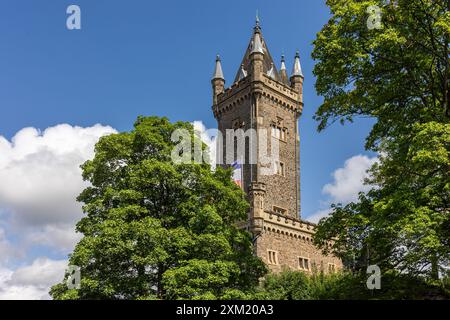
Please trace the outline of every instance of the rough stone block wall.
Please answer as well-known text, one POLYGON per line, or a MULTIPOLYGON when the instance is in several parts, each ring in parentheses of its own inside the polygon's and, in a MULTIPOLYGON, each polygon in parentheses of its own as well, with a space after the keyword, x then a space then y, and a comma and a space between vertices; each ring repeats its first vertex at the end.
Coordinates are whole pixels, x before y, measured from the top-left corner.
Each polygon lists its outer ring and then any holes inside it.
POLYGON ((299 190, 298 168, 300 164, 296 155, 299 147, 296 136, 296 123, 297 119, 292 111, 282 108, 276 103, 264 97, 261 101, 259 112, 259 128, 263 128, 267 130, 268 134, 268 154, 271 150, 271 144, 274 139, 278 142, 279 148, 279 159, 284 165, 285 176, 276 174, 272 175, 259 175, 259 181, 265 183, 269 191, 265 198, 265 210, 272 211, 274 206, 288 210, 286 214, 292 217, 299 218, 299 204, 297 200, 297 195, 299 190), (271 132, 271 123, 275 123, 281 119, 281 126, 287 129, 285 140, 273 138, 271 132))
POLYGON ((329 269, 328 264, 334 264, 336 271, 341 270, 343 266, 341 260, 333 256, 324 256, 312 243, 311 235, 305 235, 305 239, 302 237, 295 237, 277 232, 269 231, 266 228, 257 240, 257 255, 264 261, 271 271, 276 273, 282 271, 283 269, 296 270, 300 270, 309 273, 313 273, 315 271, 320 272, 323 265, 323 273, 329 273, 329 269), (309 270, 303 270, 299 268, 299 259, 300 257, 309 259, 309 270), (268 251, 270 250, 277 252, 277 264, 273 264, 269 262, 268 251))

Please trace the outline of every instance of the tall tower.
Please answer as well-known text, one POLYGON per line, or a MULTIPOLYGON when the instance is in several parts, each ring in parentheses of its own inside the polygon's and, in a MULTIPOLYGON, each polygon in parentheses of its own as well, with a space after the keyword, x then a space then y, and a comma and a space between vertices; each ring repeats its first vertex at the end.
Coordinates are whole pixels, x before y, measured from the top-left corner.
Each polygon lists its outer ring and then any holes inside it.
POLYGON ((226 88, 220 58, 216 58, 216 66, 212 81, 213 95, 213 111, 223 138, 223 144, 219 161, 227 166, 233 161, 242 162, 242 186, 247 195, 251 207, 247 226, 254 236, 256 253, 274 270, 280 269, 282 265, 294 268, 299 264, 299 256, 308 256, 308 260, 321 254, 312 246, 311 239, 313 225, 300 219, 300 185, 299 140, 298 120, 302 112, 303 104, 303 76, 298 51, 295 57, 290 78, 286 69, 284 55, 281 60, 280 72, 278 71, 262 34, 258 18, 250 41, 234 80, 230 87, 226 88), (228 136, 230 132, 240 132, 244 137, 245 147, 241 159, 237 154, 236 135, 229 140, 228 136), (302 239, 309 242, 308 253, 304 252, 300 243, 294 242, 302 239), (272 161, 264 161, 259 155, 264 151, 271 156, 272 161), (278 145, 277 155, 272 154, 274 145, 278 145), (286 235, 290 238, 283 240, 279 237, 286 235), (234 155, 231 159, 227 157, 230 152, 234 155), (256 131, 256 137, 251 135, 256 131))
MULTIPOLYGON (((247 193, 264 183, 266 192, 264 200, 264 210, 273 211, 289 217, 300 218, 299 142, 298 127, 298 119, 301 115, 303 104, 302 98, 303 80, 298 52, 295 58, 294 70, 289 80, 283 56, 279 73, 262 35, 259 23, 257 23, 241 64, 231 87, 224 89, 225 82, 220 59, 216 59, 216 68, 212 82, 213 90, 213 109, 219 128, 225 138, 227 129, 243 129, 246 133, 250 128, 259 132, 262 128, 267 134, 267 152, 270 156, 272 142, 277 142, 279 151, 278 160, 271 164, 254 161, 250 164, 248 148, 253 148, 259 152, 261 147, 259 139, 255 139, 256 145, 247 139, 243 168, 243 188, 247 193), (265 174, 262 169, 267 169, 272 164, 274 174, 265 174)), ((223 163, 227 164, 226 157, 226 139, 224 139, 223 163)))

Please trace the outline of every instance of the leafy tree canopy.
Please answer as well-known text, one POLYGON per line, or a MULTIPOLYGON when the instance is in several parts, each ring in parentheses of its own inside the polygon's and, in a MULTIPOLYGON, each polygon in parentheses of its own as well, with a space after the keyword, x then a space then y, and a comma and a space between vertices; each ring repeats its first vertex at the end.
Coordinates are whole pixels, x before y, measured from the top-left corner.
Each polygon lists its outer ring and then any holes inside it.
POLYGON ((372 178, 368 181, 374 188, 366 195, 361 194, 358 202, 344 206, 336 204, 330 218, 321 220, 315 242, 326 251, 330 251, 325 245, 327 240, 337 239, 331 250, 345 260, 346 264, 356 269, 369 264, 379 264, 383 271, 395 269, 413 275, 423 275, 436 278, 450 263, 450 114, 449 65, 450 1, 446 0, 327 0, 332 17, 318 34, 314 44, 313 58, 317 60, 314 72, 317 77, 316 89, 325 99, 315 115, 321 131, 335 121, 352 121, 357 117, 370 117, 376 121, 367 139, 366 148, 379 154, 379 160, 371 170, 372 178), (371 16, 375 4, 380 10, 381 28, 369 28, 371 16))
POLYGON ((96 146, 95 158, 82 166, 84 179, 92 184, 79 195, 78 200, 84 203, 85 216, 77 225, 77 231, 84 235, 70 257, 70 264, 81 267, 81 288, 69 290, 65 282, 52 286, 51 295, 56 299, 172 299, 229 298, 241 296, 258 284, 258 279, 266 273, 265 265, 252 253, 250 234, 236 227, 237 222, 246 219, 248 205, 241 190, 231 181, 231 172, 218 167, 212 172, 209 164, 174 164, 171 160, 171 153, 177 143, 171 140, 172 133, 177 129, 186 129, 196 139, 191 124, 180 122, 172 124, 166 118, 150 117, 139 117, 132 131, 102 137, 96 146))
POLYGON ((306 275, 302 272, 285 270, 279 274, 271 274, 266 277, 258 291, 252 295, 252 299, 269 300, 365 300, 374 299, 378 300, 425 299, 430 299, 441 300, 450 298, 450 286, 441 284, 440 285, 428 283, 422 279, 413 278, 393 272, 386 273, 382 278, 381 283, 381 288, 378 290, 368 290, 366 285, 367 277, 366 273, 360 273, 344 272, 333 274, 314 273, 311 275, 306 275))

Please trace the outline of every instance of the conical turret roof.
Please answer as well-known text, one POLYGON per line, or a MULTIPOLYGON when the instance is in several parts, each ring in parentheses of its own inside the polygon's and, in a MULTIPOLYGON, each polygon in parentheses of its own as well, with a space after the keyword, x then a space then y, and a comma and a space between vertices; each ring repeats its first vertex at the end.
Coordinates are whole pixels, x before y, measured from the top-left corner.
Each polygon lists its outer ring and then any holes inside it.
POLYGON ((247 73, 251 72, 251 62, 250 57, 253 52, 258 52, 263 54, 263 71, 266 75, 273 68, 271 74, 273 74, 273 79, 280 81, 279 73, 274 63, 263 36, 259 24, 258 20, 256 25, 249 44, 242 60, 241 66, 238 71, 235 78, 235 82, 239 81, 241 77, 241 71, 242 65, 244 70, 247 70, 247 73))

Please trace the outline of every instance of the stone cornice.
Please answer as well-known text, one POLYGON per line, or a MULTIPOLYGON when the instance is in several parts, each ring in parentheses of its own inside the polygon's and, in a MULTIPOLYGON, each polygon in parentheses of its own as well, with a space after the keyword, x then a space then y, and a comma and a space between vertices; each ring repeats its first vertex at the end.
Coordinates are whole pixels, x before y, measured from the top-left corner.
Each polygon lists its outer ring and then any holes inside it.
POLYGON ((263 98, 268 99, 272 102, 297 114, 297 118, 302 113, 303 105, 298 94, 291 88, 282 83, 270 78, 265 74, 262 81, 255 82, 250 81, 250 77, 247 77, 238 82, 234 83, 231 87, 227 88, 224 92, 218 95, 218 103, 212 107, 215 117, 218 118, 223 113, 229 112, 249 98, 256 87, 260 88, 259 92, 263 98))

